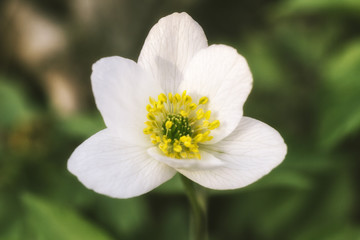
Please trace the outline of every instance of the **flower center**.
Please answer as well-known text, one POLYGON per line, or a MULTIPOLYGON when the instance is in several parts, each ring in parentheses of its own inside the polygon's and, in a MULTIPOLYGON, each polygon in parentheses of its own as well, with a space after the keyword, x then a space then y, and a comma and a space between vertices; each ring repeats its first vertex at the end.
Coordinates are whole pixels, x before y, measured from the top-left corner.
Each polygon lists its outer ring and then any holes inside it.
POLYGON ((172 140, 172 141, 181 139, 179 138, 183 136, 191 135, 192 131, 191 127, 189 125, 189 118, 185 117, 180 114, 175 114, 177 115, 168 115, 166 119, 163 124, 162 129, 163 135, 167 136, 167 138, 172 140))
POLYGON ((210 136, 210 131, 220 126, 219 120, 209 121, 212 112, 209 110, 205 112, 204 109, 206 106, 209 99, 206 97, 201 97, 197 105, 188 94, 187 95, 185 90, 182 95, 169 93, 167 97, 163 92, 158 97, 158 101, 151 97, 149 99, 150 103, 146 107, 148 112, 147 116, 148 120, 145 123, 147 127, 143 130, 144 134, 150 135, 151 142, 158 147, 166 156, 179 159, 192 158, 201 158, 199 151, 199 143, 209 141, 214 137, 210 136))

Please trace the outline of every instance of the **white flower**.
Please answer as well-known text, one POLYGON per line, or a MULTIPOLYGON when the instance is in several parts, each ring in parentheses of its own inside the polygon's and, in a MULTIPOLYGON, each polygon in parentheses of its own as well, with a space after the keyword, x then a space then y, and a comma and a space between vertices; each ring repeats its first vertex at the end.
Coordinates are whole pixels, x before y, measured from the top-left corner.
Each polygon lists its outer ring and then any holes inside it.
POLYGON ((257 120, 243 116, 243 105, 252 87, 252 76, 246 61, 235 49, 224 45, 207 45, 207 39, 201 27, 187 13, 175 13, 161 19, 151 30, 144 44, 137 63, 131 60, 120 57, 103 58, 94 64, 91 78, 96 104, 103 117, 107 128, 90 137, 75 150, 68 162, 68 169, 87 187, 99 193, 118 198, 128 198, 146 193, 173 177, 177 172, 205 187, 215 189, 233 189, 243 187, 254 182, 273 169, 284 159, 287 149, 283 139, 276 130, 257 120))

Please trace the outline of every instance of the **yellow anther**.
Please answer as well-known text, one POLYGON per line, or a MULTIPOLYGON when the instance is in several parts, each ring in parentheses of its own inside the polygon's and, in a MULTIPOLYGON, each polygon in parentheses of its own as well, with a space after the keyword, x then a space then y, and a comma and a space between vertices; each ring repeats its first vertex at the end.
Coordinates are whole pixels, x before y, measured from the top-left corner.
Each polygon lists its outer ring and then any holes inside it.
POLYGON ((152 127, 148 127, 144 129, 143 130, 144 134, 149 134, 153 133, 153 128, 152 127))
POLYGON ((174 101, 173 100, 173 96, 172 93, 168 93, 168 97, 170 102, 174 101))
POLYGON ((155 120, 155 117, 153 113, 148 113, 147 116, 148 119, 151 120, 155 120))
POLYGON ((192 137, 188 136, 186 136, 186 141, 192 142, 190 141, 192 141, 192 137))
POLYGON ((187 117, 189 114, 189 113, 183 110, 181 110, 180 113, 183 117, 187 117))
POLYGON ((199 109, 196 113, 197 117, 198 120, 202 118, 203 118, 204 114, 204 113, 203 109, 199 109))
POLYGON ((185 152, 181 152, 180 155, 182 158, 187 158, 188 154, 185 152))
POLYGON ((175 97, 178 103, 179 101, 180 103, 181 97, 179 93, 178 92, 177 94, 176 92, 175 97))
POLYGON ((164 106, 161 102, 160 100, 159 102, 157 102, 156 106, 156 110, 161 111, 164 107, 164 106))
POLYGON ((152 127, 153 125, 151 121, 145 121, 145 123, 148 127, 152 127))
POLYGON ((167 151, 168 145, 165 143, 161 143, 160 142, 159 147, 162 151, 167 151))
POLYGON ((149 100, 152 105, 155 106, 156 102, 154 98, 150 97, 149 96, 149 100))
POLYGON ((212 130, 219 127, 220 125, 220 121, 218 120, 213 121, 210 125, 209 128, 211 130, 212 130))
POLYGON ((209 141, 213 139, 213 136, 207 136, 205 140, 203 141, 209 141))
POLYGON ((182 94, 182 95, 183 100, 186 96, 186 90, 184 90, 182 94))
POLYGON ((195 153, 195 157, 200 160, 201 158, 201 157, 200 153, 195 153))
POLYGON ((177 144, 176 146, 175 143, 173 149, 175 152, 179 152, 179 154, 182 150, 182 147, 181 146, 177 144))
POLYGON ((167 139, 167 138, 164 134, 163 138, 163 142, 168 143, 172 142, 171 141, 171 139, 167 139))
POLYGON ((203 134, 204 137, 207 137, 210 133, 209 129, 208 131, 207 131, 204 133, 203 134))
POLYGON ((152 143, 155 144, 161 142, 161 138, 155 134, 152 134, 151 137, 152 143))
POLYGON ((204 104, 206 104, 208 102, 208 98, 205 96, 203 97, 201 97, 199 101, 199 105, 204 104))
POLYGON ((191 141, 185 141, 184 143, 184 147, 185 146, 189 148, 192 144, 191 143, 191 141))
POLYGON ((197 107, 198 106, 194 103, 191 103, 189 106, 190 111, 191 110, 195 110, 197 107))
POLYGON ((203 134, 199 133, 201 134, 197 134, 194 138, 194 140, 193 138, 194 142, 197 142, 195 143, 200 142, 203 138, 203 134))
POLYGON ((184 99, 184 103, 187 104, 193 103, 192 102, 192 98, 188 95, 187 95, 182 99, 184 99))
POLYGON ((152 109, 152 108, 149 103, 146 107, 146 109, 149 113, 152 109))
POLYGON ((190 149, 190 151, 194 152, 195 153, 199 152, 197 145, 193 145, 190 149))
POLYGON ((167 103, 167 98, 165 94, 163 93, 159 94, 158 97, 159 101, 167 103))
POLYGON ((173 122, 171 121, 167 121, 165 125, 166 128, 169 129, 173 126, 173 122))
POLYGON ((210 124, 208 120, 204 120, 202 124, 202 127, 207 128, 210 124))
POLYGON ((180 142, 183 142, 184 146, 188 147, 192 146, 191 145, 192 138, 188 136, 183 136, 180 138, 180 142))
POLYGON ((211 115, 211 111, 209 109, 205 114, 204 116, 206 120, 210 120, 209 119, 211 115))

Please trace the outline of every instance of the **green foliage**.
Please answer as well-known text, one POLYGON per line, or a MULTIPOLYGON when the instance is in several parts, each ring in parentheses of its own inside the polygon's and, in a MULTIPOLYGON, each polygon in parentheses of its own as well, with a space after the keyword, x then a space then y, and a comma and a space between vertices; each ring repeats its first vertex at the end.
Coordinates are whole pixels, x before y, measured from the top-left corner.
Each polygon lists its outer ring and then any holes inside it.
POLYGON ((349 13, 358 14, 360 11, 360 2, 356 0, 319 0, 315 1, 309 0, 287 0, 282 4, 280 5, 278 10, 279 14, 284 15, 291 15, 305 13, 331 12, 336 13, 349 13))
POLYGON ((324 92, 324 98, 321 106, 322 112, 320 120, 319 136, 322 138, 321 142, 325 147, 330 148, 348 136, 360 131, 360 97, 359 93, 360 85, 360 39, 349 44, 342 48, 328 60, 322 70, 325 87, 324 92))
POLYGON ((24 91, 17 85, 5 80, 5 78, 0 76, 0 111, 1 115, 0 122, 0 128, 8 128, 20 123, 21 121, 25 121, 32 116, 32 109, 24 95, 24 91))
POLYGON ((99 220, 111 228, 115 232, 119 235, 129 238, 137 232, 148 219, 149 210, 147 204, 143 198, 137 198, 125 200, 112 199, 108 198, 103 198, 98 201, 95 213, 98 216, 99 220))
POLYGON ((23 201, 27 212, 27 219, 29 230, 34 239, 74 240, 82 239, 107 240, 112 238, 102 230, 79 215, 74 211, 67 207, 63 206, 59 206, 48 201, 26 193, 23 197, 23 201))
POLYGON ((105 126, 100 114, 96 113, 97 114, 85 114, 77 115, 65 118, 60 122, 60 126, 61 130, 74 137, 85 138, 89 137, 99 131, 105 128, 105 126))
MULTIPOLYGON (((203 27, 210 41, 228 42, 247 58, 254 80, 253 90, 245 106, 244 114, 268 123, 280 132, 288 146, 288 153, 284 162, 272 172, 255 183, 242 189, 227 191, 209 190, 209 227, 211 240, 236 239, 264 240, 281 239, 307 240, 311 239, 328 240, 360 239, 359 179, 360 99, 360 0, 347 0, 219 1, 182 1, 178 3, 179 9, 188 11, 203 27)), ((138 8, 136 3, 127 3, 120 6, 130 13, 125 16, 118 13, 118 9, 93 19, 90 34, 85 28, 79 31, 79 19, 74 22, 58 11, 57 19, 62 17, 67 27, 71 26, 77 30, 68 35, 76 38, 65 55, 69 65, 76 65, 76 69, 67 67, 65 73, 85 72, 79 95, 86 99, 77 112, 65 115, 50 109, 51 92, 44 81, 41 67, 31 72, 31 67, 12 59, 8 62, 0 56, 0 150, 0 239, 70 239, 174 239, 188 239, 189 207, 179 175, 144 196, 126 200, 112 199, 85 188, 66 168, 67 159, 75 148, 87 138, 105 127, 104 123, 91 98, 89 74, 92 62, 106 55, 137 56, 143 42, 142 38, 158 18, 175 10, 157 0, 146 1, 146 7, 138 8), (122 18, 121 24, 114 20, 119 14, 122 18), (119 24, 126 27, 117 32, 119 24), (99 39, 108 39, 104 45, 99 39), (36 80, 29 78, 34 73, 36 80)), ((64 12, 69 1, 58 1, 64 12)), ((43 1, 32 1, 28 4, 38 4, 43 1)))

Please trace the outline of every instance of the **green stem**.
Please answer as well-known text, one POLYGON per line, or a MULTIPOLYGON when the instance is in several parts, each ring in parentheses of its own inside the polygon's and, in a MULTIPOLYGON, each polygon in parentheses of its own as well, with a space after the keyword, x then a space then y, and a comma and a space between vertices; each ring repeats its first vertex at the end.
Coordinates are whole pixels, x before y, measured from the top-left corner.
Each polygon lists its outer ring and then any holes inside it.
POLYGON ((181 175, 181 178, 187 195, 191 206, 191 211, 190 236, 190 240, 208 240, 207 225, 207 214, 206 197, 204 189, 187 178, 181 175))

